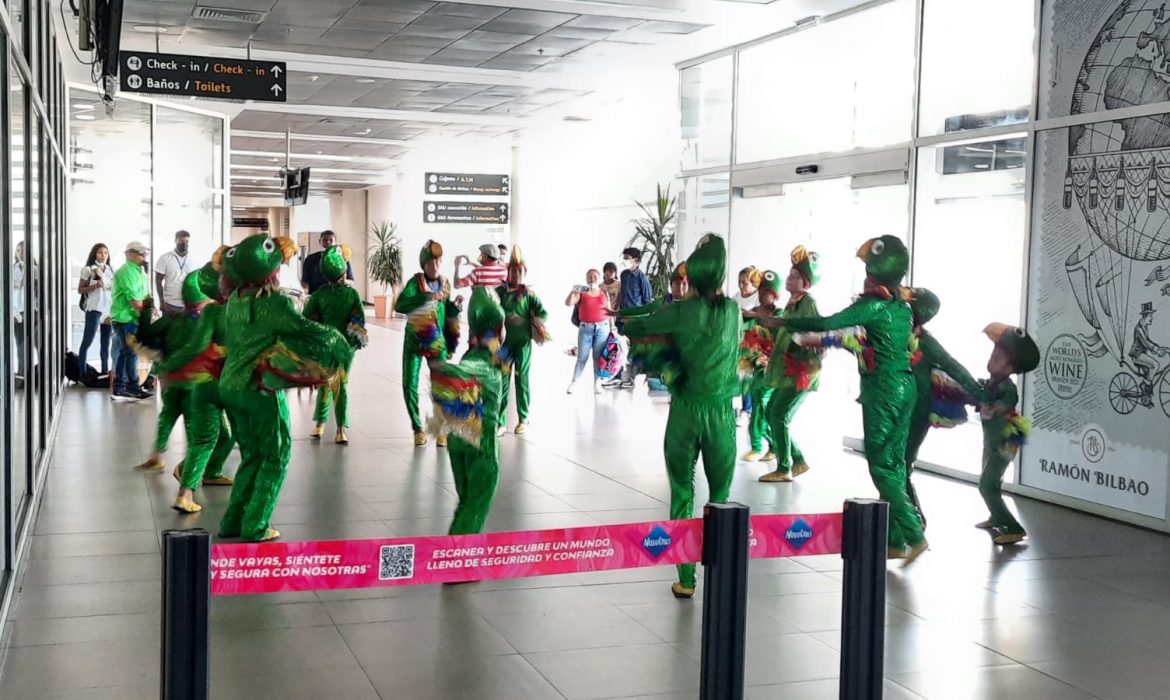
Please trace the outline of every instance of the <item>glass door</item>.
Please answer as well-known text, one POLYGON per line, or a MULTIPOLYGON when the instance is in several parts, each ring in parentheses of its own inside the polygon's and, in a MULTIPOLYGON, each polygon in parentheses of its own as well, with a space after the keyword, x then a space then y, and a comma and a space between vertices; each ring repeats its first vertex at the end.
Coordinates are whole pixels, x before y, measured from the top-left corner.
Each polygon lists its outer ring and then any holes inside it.
MULTIPOLYGON (((782 276, 788 273, 790 251, 799 244, 819 254, 822 279, 811 291, 822 314, 827 315, 845 308, 861 290, 865 270, 855 254, 863 241, 871 237, 887 234, 907 236, 909 187, 905 184, 855 189, 852 177, 782 184, 782 194, 734 199, 730 243, 731 273, 750 265, 776 271, 782 276)), ((861 437, 860 406, 855 402, 859 395, 859 380, 855 357, 844 351, 832 350, 825 357, 819 394, 807 402, 796 420, 810 428, 801 433, 815 436, 824 450, 839 449, 843 437, 861 437)))

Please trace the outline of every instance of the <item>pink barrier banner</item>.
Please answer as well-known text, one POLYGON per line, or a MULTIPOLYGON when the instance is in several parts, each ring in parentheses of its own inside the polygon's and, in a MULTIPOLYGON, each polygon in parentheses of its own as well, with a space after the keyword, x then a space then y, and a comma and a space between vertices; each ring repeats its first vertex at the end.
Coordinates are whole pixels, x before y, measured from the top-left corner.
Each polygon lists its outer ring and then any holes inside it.
MULTIPOLYGON (((396 586, 513 578, 698 562, 702 553, 702 519, 694 519, 547 530, 386 539, 220 544, 212 546, 211 585, 213 595, 225 595, 396 586)), ((841 547, 841 513, 805 515, 768 515, 751 517, 750 556, 755 558, 837 553, 841 547)))

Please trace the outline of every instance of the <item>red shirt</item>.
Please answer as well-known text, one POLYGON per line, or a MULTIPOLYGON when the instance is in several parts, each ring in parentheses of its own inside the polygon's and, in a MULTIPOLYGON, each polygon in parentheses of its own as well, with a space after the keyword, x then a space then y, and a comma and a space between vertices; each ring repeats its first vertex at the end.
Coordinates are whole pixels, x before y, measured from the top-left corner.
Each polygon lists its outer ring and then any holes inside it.
POLYGON ((580 322, 593 324, 605 322, 608 318, 606 312, 608 296, 600 289, 596 295, 592 295, 587 292, 581 293, 578 304, 578 313, 580 322))
POLYGON ((485 265, 475 268, 462 283, 458 286, 462 287, 467 286, 495 288, 503 284, 507 277, 507 269, 502 265, 494 264, 496 265, 485 265))

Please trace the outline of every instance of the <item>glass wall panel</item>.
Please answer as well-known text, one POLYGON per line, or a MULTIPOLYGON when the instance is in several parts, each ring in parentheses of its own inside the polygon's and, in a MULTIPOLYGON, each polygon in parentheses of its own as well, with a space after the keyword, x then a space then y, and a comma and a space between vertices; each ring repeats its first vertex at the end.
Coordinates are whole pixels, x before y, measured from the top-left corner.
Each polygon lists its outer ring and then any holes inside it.
POLYGON ((682 146, 682 169, 691 169, 729 165, 731 152, 731 130, 733 63, 731 55, 681 70, 680 83, 682 146))
POLYGON ((932 135, 1027 121, 1031 99, 1033 76, 1034 3, 1017 0, 926 0, 923 21, 919 134, 932 135))
POLYGON ((217 198, 214 192, 222 178, 223 118, 176 110, 158 105, 155 112, 154 153, 154 225, 155 239, 153 249, 155 260, 173 248, 173 232, 186 229, 191 235, 187 269, 196 269, 208 261, 215 249, 222 241, 222 197, 217 198))
POLYGON ((701 176, 686 178, 678 202, 678 231, 676 243, 678 260, 685 259, 702 236, 707 233, 717 233, 726 237, 729 227, 730 199, 730 173, 717 173, 701 176))
MULTIPOLYGON (((151 124, 150 105, 125 99, 118 100, 112 117, 107 115, 96 93, 74 89, 71 93, 70 153, 73 176, 68 213, 70 234, 67 242, 68 276, 75 289, 82 268, 93 245, 100 242, 107 246, 111 254, 111 264, 116 267, 125 262, 124 249, 134 239, 149 243, 151 236, 151 124)), ((72 318, 71 347, 79 347, 85 319, 76 303, 68 306, 72 318)), ((97 360, 97 353, 91 349, 90 360, 97 360)))
POLYGON ((28 366, 30 382, 27 400, 30 424, 29 452, 35 466, 43 446, 43 404, 46 362, 44 335, 44 287, 43 280, 45 255, 40 217, 41 211, 40 163, 41 151, 39 145, 40 125, 33 112, 26 97, 26 120, 25 133, 27 153, 26 164, 28 177, 26 181, 30 194, 25 203, 28 210, 25 252, 28 316, 25 324, 29 334, 28 366))
POLYGON ((10 203, 10 274, 13 341, 10 350, 13 361, 10 365, 12 391, 10 423, 11 437, 11 503, 18 520, 26 505, 30 459, 28 435, 29 395, 28 367, 30 350, 28 340, 28 317, 31 304, 27 281, 29 276, 26 251, 25 202, 25 131, 26 123, 24 86, 13 62, 9 59, 8 66, 9 89, 7 93, 9 113, 8 149, 11 159, 9 171, 10 203))
MULTIPOLYGON (((750 265, 786 274, 790 266, 789 254, 796 245, 803 245, 818 253, 821 267, 825 272, 813 292, 819 308, 824 314, 843 309, 862 288, 864 268, 856 259, 857 248, 866 235, 873 235, 879 232, 905 236, 908 229, 909 189, 906 185, 854 189, 851 178, 842 178, 784 184, 783 195, 735 199, 730 240, 730 271, 735 272, 750 265)), ((847 405, 851 411, 859 388, 855 361, 845 353, 829 353, 826 357, 826 371, 822 373, 822 392, 833 395, 832 405, 837 409, 847 405)))
MULTIPOLYGON (((921 149, 918 154, 917 201, 913 259, 913 284, 931 289, 943 301, 939 315, 929 323, 929 331, 975 376, 983 376, 989 348, 978 333, 982 325, 992 320, 1020 324, 1026 244, 1025 172, 1026 138, 1022 134, 993 141, 955 144, 921 149), (995 284, 987 285, 987 271, 994 271, 995 284)), ((921 452, 921 459, 978 474, 979 462, 971 457, 981 451, 981 430, 976 420, 952 430, 934 431, 921 452)))
POLYGON ((744 50, 740 55, 737 99, 736 162, 741 163, 769 160, 802 154, 832 152, 904 142, 910 140, 913 109, 915 6, 910 0, 896 1, 744 50))

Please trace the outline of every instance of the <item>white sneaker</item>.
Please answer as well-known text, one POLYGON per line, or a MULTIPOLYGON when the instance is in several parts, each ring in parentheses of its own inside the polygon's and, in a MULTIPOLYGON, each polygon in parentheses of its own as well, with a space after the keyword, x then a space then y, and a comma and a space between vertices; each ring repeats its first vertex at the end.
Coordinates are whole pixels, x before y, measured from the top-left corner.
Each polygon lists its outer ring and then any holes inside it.
POLYGON ((574 393, 575 386, 575 382, 573 382, 567 387, 566 394, 570 394, 570 395, 574 393))
POLYGON ((600 381, 594 381, 594 394, 600 395, 604 393, 604 389, 600 381))

